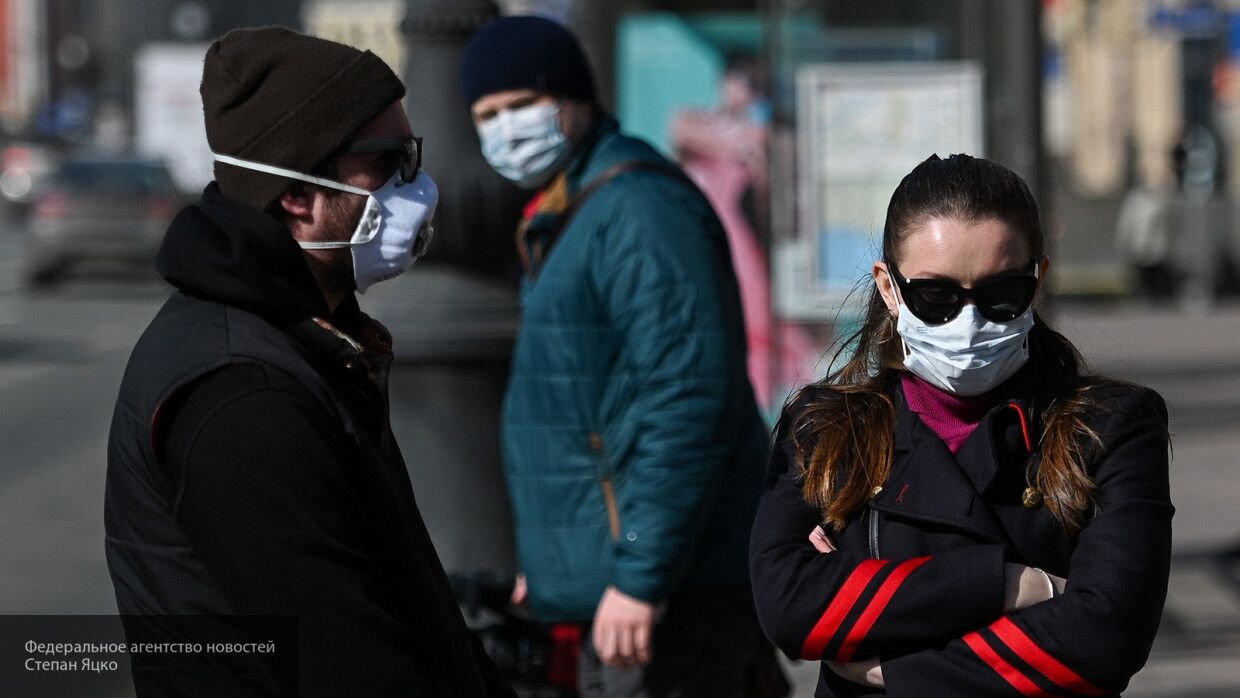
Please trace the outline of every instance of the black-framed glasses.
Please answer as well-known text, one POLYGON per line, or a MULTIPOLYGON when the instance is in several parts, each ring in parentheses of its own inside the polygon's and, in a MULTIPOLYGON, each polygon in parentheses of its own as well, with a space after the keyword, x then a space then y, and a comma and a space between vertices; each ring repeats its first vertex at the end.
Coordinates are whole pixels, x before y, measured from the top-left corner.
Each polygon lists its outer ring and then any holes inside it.
POLYGON ((389 138, 363 139, 352 142, 342 153, 346 155, 395 152, 400 154, 399 173, 402 183, 408 183, 414 181, 417 177, 422 165, 422 138, 410 136, 403 138, 389 138))
POLYGON ((939 279, 905 279, 891 260, 887 265, 906 305, 915 316, 929 324, 942 324, 954 319, 961 311, 966 301, 972 300, 982 317, 994 322, 1008 322, 1024 314, 1034 300, 1038 283, 1037 271, 1041 258, 1033 260, 1031 273, 999 277, 982 283, 972 288, 965 288, 953 282, 939 279))

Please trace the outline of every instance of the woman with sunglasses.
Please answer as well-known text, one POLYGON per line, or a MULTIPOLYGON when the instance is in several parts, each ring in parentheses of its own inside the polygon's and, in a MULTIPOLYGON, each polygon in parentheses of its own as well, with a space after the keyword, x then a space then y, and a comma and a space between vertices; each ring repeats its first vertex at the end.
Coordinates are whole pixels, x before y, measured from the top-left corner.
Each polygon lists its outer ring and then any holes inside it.
POLYGON ((1173 509, 1169 498, 1167 413, 1163 400, 1151 390, 1090 374, 1075 347, 1033 310, 1049 265, 1037 205, 1020 176, 995 163, 963 154, 925 160, 903 179, 891 198, 863 327, 845 342, 826 380, 803 389, 784 411, 751 544, 751 568, 759 616, 769 637, 790 657, 823 661, 816 696, 903 695, 907 696, 1110 695, 1120 693, 1148 657, 1166 595, 1173 509))

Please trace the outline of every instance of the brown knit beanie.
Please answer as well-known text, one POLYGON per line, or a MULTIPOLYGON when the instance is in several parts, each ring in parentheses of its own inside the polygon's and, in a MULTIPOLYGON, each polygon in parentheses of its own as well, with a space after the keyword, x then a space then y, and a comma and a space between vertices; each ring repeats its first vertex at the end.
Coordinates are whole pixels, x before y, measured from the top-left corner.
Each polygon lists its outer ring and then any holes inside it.
MULTIPOLYGON (((389 67, 373 53, 279 27, 234 30, 213 42, 206 53, 201 87, 207 139, 213 152, 308 173, 333 156, 361 128, 405 94, 405 87, 389 67)), ((213 167, 222 194, 263 208, 278 199, 296 181, 218 162, 213 167)))

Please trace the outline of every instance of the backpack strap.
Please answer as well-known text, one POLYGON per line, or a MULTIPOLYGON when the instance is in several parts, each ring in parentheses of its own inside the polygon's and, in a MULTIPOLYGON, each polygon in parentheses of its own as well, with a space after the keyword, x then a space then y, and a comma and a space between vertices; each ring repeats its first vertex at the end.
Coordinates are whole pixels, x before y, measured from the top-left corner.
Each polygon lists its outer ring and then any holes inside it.
POLYGON ((614 164, 594 179, 571 199, 554 226, 545 232, 545 242, 539 245, 537 259, 530 259, 526 247, 524 225, 519 228, 517 236, 518 249, 527 275, 532 279, 537 273, 537 268, 580 209, 589 198, 616 178, 626 173, 639 171, 651 173, 670 178, 697 190, 697 185, 678 167, 667 162, 643 160, 633 160, 614 164))
POLYGON ((653 173, 679 181, 697 190, 697 186, 680 168, 669 163, 658 161, 635 160, 618 163, 609 168, 593 180, 570 201, 553 231, 553 236, 558 236, 572 219, 583 204, 595 193, 616 178, 629 172, 640 171, 653 173))

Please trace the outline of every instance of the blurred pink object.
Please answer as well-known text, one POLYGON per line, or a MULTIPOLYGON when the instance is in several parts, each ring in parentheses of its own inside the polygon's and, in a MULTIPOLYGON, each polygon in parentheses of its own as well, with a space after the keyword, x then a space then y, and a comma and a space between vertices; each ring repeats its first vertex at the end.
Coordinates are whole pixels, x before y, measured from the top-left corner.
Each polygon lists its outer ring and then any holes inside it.
POLYGON ((676 117, 673 127, 673 138, 683 167, 707 196, 725 228, 739 286, 747 333, 749 374, 759 405, 769 412, 775 399, 782 402, 784 395, 775 393, 813 381, 812 370, 818 353, 807 333, 796 325, 777 322, 772 313, 769 269, 765 252, 751 223, 741 208, 746 189, 753 188, 758 199, 764 203, 766 199, 766 127, 726 113, 685 112, 676 117))

